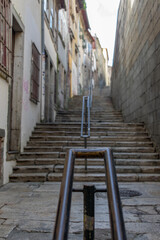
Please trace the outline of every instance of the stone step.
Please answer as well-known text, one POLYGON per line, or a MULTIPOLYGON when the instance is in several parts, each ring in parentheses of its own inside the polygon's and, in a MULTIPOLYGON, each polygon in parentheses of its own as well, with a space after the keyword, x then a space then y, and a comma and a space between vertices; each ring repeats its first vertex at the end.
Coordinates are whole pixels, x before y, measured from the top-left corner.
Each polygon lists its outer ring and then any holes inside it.
MULTIPOLYGON (((98 125, 100 126, 95 125, 91 126, 91 129, 97 131, 101 130, 104 131, 119 131, 117 132, 122 131, 146 131, 144 127, 145 126, 135 126, 129 125, 131 126, 126 125, 122 125, 118 126, 116 122, 115 126, 114 124, 107 124, 106 126, 98 125)), ((50 131, 58 128, 56 127, 59 127, 58 124, 56 126, 55 122, 53 125, 43 125, 45 126, 37 125, 35 128, 35 130, 41 130, 43 131, 48 130, 50 131)), ((69 126, 63 123, 61 123, 61 130, 67 130, 68 127, 69 126)), ((81 124, 77 124, 76 126, 72 126, 75 131, 78 127, 78 129, 81 128, 81 124)))
MULTIPOLYGON (((109 147, 152 147, 153 145, 153 143, 151 142, 126 142, 118 141, 120 142, 110 141, 92 141, 88 140, 87 142, 87 146, 98 147, 98 146, 109 147)), ((81 139, 78 141, 71 141, 73 140, 67 141, 63 141, 65 140, 59 141, 29 141, 27 145, 28 146, 49 146, 62 146, 62 147, 66 146, 70 146, 71 148, 81 146, 83 147, 84 145, 84 141, 85 140, 81 139)))
MULTIPOLYGON (((78 120, 74 119, 70 120, 71 119, 57 119, 56 118, 55 123, 57 122, 61 122, 63 124, 67 123, 65 122, 69 123, 67 122, 73 123, 77 123, 75 122, 80 123, 81 123, 81 119, 76 119, 78 120)), ((106 123, 108 122, 109 124, 111 120, 113 124, 114 123, 119 123, 123 122, 123 119, 121 118, 113 118, 109 119, 106 119, 105 122, 106 123)), ((95 120, 97 119, 92 119, 90 122, 90 123, 92 126, 95 122, 96 124, 98 123, 102 123, 104 122, 103 119, 95 120)))
MULTIPOLYGON (((110 98, 104 98, 104 96, 99 96, 94 99, 91 111, 91 137, 87 140, 89 149, 95 148, 112 147, 114 151, 113 155, 117 173, 118 181, 124 182, 151 181, 160 181, 160 165, 159 154, 156 153, 150 138, 145 128, 143 123, 124 123, 121 112, 114 109, 110 98)), ((56 117, 56 122, 52 123, 41 123, 37 124, 28 143, 27 147, 24 148, 24 152, 18 156, 17 163, 13 170, 13 174, 9 177, 12 182, 20 181, 28 182, 27 181, 37 182, 52 181, 61 181, 63 172, 65 159, 67 150, 74 148, 84 148, 84 139, 80 137, 81 123, 82 96, 75 96, 70 101, 68 111, 59 111, 56 117)), ((74 181, 84 181, 105 182, 104 163, 103 159, 96 159, 87 159, 88 165, 88 173, 86 173, 84 168, 85 160, 83 159, 75 159, 75 168, 74 181)))
POLYGON ((60 164, 64 164, 64 160, 65 162, 64 158, 47 158, 43 157, 42 159, 42 157, 36 158, 32 158, 22 157, 21 155, 21 157, 17 159, 17 162, 18 166, 24 166, 39 165, 51 165, 60 164))
MULTIPOLYGON (((98 124, 96 123, 104 123, 106 124, 111 122, 111 120, 114 124, 114 122, 117 123, 123 122, 123 119, 122 118, 118 118, 114 117, 116 118, 105 119, 105 123, 103 120, 104 119, 95 120, 97 119, 93 120, 95 119, 90 120, 90 124, 93 125, 94 123, 98 124)), ((72 119, 74 120, 66 119, 56 119, 55 124, 56 122, 61 123, 65 123, 63 124, 70 122, 70 124, 75 123, 73 124, 77 123, 81 123, 81 118, 77 119, 72 119)))
MULTIPOLYGON (((104 112, 99 111, 95 111, 91 110, 90 113, 90 115, 94 117, 97 116, 102 117, 106 116, 104 117, 109 116, 122 116, 122 113, 121 112, 110 110, 112 111, 102 111, 104 112)), ((80 117, 82 115, 82 111, 67 111, 65 112, 58 112, 56 116, 71 117, 80 117)))
MULTIPOLYGON (((90 111, 90 115, 94 117, 95 116, 103 117, 104 116, 122 116, 122 113, 119 111, 110 110, 109 112, 109 110, 105 111, 101 112, 103 111, 98 111, 91 109, 90 111)), ((58 111, 56 116, 71 117, 76 117, 74 116, 78 117, 82 115, 82 111, 77 111, 74 110, 74 111, 59 112, 58 111)))
MULTIPOLYGON (((106 126, 107 127, 144 127, 143 123, 125 123, 123 122, 112 123, 112 121, 110 122, 97 122, 93 124, 91 124, 91 128, 92 126, 94 127, 98 127, 98 126, 102 128, 102 127, 106 126)), ((41 123, 37 124, 37 127, 44 127, 44 128, 49 126, 53 128, 54 128, 54 126, 58 127, 56 126, 63 127, 64 125, 64 123, 59 122, 55 122, 53 123, 41 123)), ((67 126, 73 126, 71 127, 75 126, 76 127, 81 125, 81 122, 77 123, 78 122, 73 123, 75 122, 70 123, 72 122, 66 122, 65 124, 65 128, 67 126)))
MULTIPOLYGON (((63 165, 65 161, 65 159, 63 158, 53 158, 55 159, 49 158, 30 158, 30 159, 20 157, 17 161, 18 166, 22 166, 39 165, 54 165, 58 164, 59 165, 63 165)), ((158 159, 115 159, 115 164, 121 166, 160 166, 160 160, 158 159)), ((88 165, 104 165, 104 160, 102 159, 88 159, 88 165)), ((85 164, 85 160, 83 159, 76 159, 76 164, 79 165, 83 165, 85 164)))
POLYGON ((14 173, 47 173, 54 172, 54 165, 50 165, 44 164, 46 165, 39 165, 23 166, 15 166, 13 169, 14 173))
MULTIPOLYGON (((119 182, 137 182, 142 181, 140 182, 146 181, 150 182, 154 181, 155 182, 159 182, 160 180, 160 174, 152 174, 134 173, 122 174, 124 173, 120 174, 117 174, 118 183, 119 182)), ((74 181, 83 182, 92 182, 96 181, 103 182, 106 180, 105 174, 101 173, 96 174, 92 173, 93 174, 83 173, 85 174, 79 173, 75 173, 74 176, 74 181)), ((61 181, 62 177, 62 174, 60 173, 50 173, 48 176, 48 181, 61 181)))
MULTIPOLYGON (((142 166, 144 167, 138 166, 116 166, 116 173, 160 173, 160 166, 142 166)), ((87 171, 85 171, 85 169, 84 165, 77 165, 79 166, 75 166, 74 171, 76 173, 105 173, 105 170, 104 165, 98 166, 100 165, 94 166, 89 166, 87 167, 87 171)), ((59 173, 63 173, 64 167, 63 165, 56 165, 54 169, 54 172, 59 173)))
MULTIPOLYGON (((95 106, 90 110, 94 112, 100 111, 103 112, 104 110, 104 109, 108 112, 114 111, 113 112, 115 111, 113 107, 114 106, 108 105, 106 105, 100 106, 97 105, 95 106)), ((77 108, 77 106, 73 106, 73 105, 68 107, 68 111, 77 111, 82 112, 82 107, 81 102, 77 108)))
MULTIPOLYGON (((160 156, 159 155, 158 153, 154 153, 146 152, 148 153, 134 152, 114 152, 113 155, 115 159, 119 158, 120 159, 152 159, 156 159, 160 156)), ((66 154, 66 152, 23 152, 20 156, 20 157, 25 158, 25 157, 30 158, 37 158, 35 159, 42 158, 65 158, 66 154)))
MULTIPOLYGON (((117 116, 121 116, 122 118, 122 113, 117 111, 103 111, 103 112, 96 110, 98 111, 95 111, 91 110, 90 112, 90 116, 93 117, 98 117, 98 115, 101 119, 101 117, 114 116, 112 117, 117 116)), ((60 111, 62 112, 58 112, 56 116, 59 117, 59 116, 62 117, 81 117, 82 113, 82 111, 65 111, 67 112, 63 111, 64 112, 60 111)))
MULTIPOLYGON (((64 167, 63 165, 36 165, 34 166, 17 166, 13 168, 15 174, 16 173, 49 173, 53 172, 58 173, 63 173, 64 167)), ((143 167, 139 166, 116 166, 116 172, 119 173, 160 173, 160 166, 147 166, 143 167)), ((84 165, 75 165, 74 172, 77 173, 105 173, 105 170, 104 165, 100 165, 94 166, 89 165, 87 168, 87 171, 85 171, 85 169, 84 165)))
MULTIPOLYGON (((10 175, 10 181, 13 182, 20 182, 18 181, 27 182, 36 182, 55 181, 61 181, 62 179, 62 174, 60 173, 16 173, 10 175)), ((159 182, 160 180, 160 174, 153 174, 133 173, 123 174, 118 173, 117 176, 118 182, 146 182, 144 181, 153 182, 159 182)), ((81 182, 104 182, 106 179, 105 174, 101 173, 89 173, 83 173, 85 174, 79 173, 75 173, 74 176, 74 181, 81 182)))
MULTIPOLYGON (((49 152, 53 152, 51 153, 58 151, 60 152, 67 151, 72 147, 68 146, 28 146, 24 148, 25 153, 26 152, 44 152, 42 153, 49 152)), ((118 152, 119 153, 130 153, 134 152, 139 153, 154 153, 155 151, 154 147, 113 147, 112 149, 114 153, 118 152)), ((76 148, 82 148, 84 144, 81 144, 83 145, 76 148)), ((90 149, 94 149, 94 147, 90 147, 90 149)))
POLYGON ((47 179, 48 173, 24 173, 26 174, 22 173, 14 173, 10 175, 10 182, 43 182, 47 181, 47 179))
MULTIPOLYGON (((119 120, 123 120, 122 116, 106 116, 102 117, 96 116, 91 116, 91 120, 90 121, 92 122, 99 121, 97 122, 101 121, 116 120, 121 119, 119 120)), ((72 116, 73 117, 65 116, 66 117, 62 116, 56 116, 56 122, 60 121, 59 122, 66 120, 64 121, 70 121, 75 122, 73 121, 80 122, 81 122, 81 118, 82 120, 81 116, 74 116, 76 117, 72 116)))
MULTIPOLYGON (((94 137, 90 137, 90 140, 94 142, 95 141, 116 141, 126 141, 131 142, 135 141, 146 142, 150 141, 150 138, 146 136, 128 136, 122 136, 116 135, 118 136, 108 136, 94 137)), ((36 136, 31 136, 30 139, 32 141, 65 141, 71 141, 69 140, 76 141, 81 140, 81 138, 80 137, 72 136, 48 136, 34 135, 36 136)))
MULTIPOLYGON (((108 132, 98 132, 100 131, 94 132, 92 130, 91 134, 91 138, 92 136, 94 137, 95 135, 95 137, 99 136, 100 137, 104 136, 108 136, 108 134, 111 136, 117 135, 115 136, 119 135, 126 136, 124 135, 133 136, 144 136, 148 137, 148 134, 145 132, 139 131, 141 132, 113 132, 115 131, 111 132, 110 131, 108 132)), ((54 130, 50 131, 41 131, 37 130, 32 133, 32 136, 41 135, 41 136, 44 135, 48 135, 45 133, 49 133, 49 135, 53 135, 53 136, 57 135, 60 136, 74 136, 76 137, 80 136, 80 128, 79 131, 71 131, 69 132, 65 131, 61 131, 57 129, 57 131, 54 130)))
MULTIPOLYGON (((92 132, 92 129, 91 132, 91 137, 98 136, 100 137, 107 136, 115 136, 120 135, 125 136, 123 135, 134 136, 148 136, 147 132, 141 132, 143 131, 137 132, 121 132, 111 131, 103 132, 101 135, 101 132, 97 132, 97 135, 96 134, 92 132)), ((35 135, 43 136, 41 135, 46 136, 53 136, 55 135, 66 136, 70 137, 71 133, 73 136, 73 134, 78 137, 80 137, 80 132, 81 132, 79 128, 79 131, 73 132, 68 132, 68 134, 66 134, 64 130, 63 135, 59 134, 58 128, 56 133, 56 131, 39 131, 37 130, 32 133, 32 136, 37 136, 35 135)), ((61 132, 62 134, 62 131, 61 132)))
MULTIPOLYGON (((119 133, 126 133, 130 134, 135 133, 143 133, 147 134, 146 130, 143 128, 128 128, 126 127, 122 128, 114 127, 116 128, 108 127, 100 127, 94 128, 96 127, 90 127, 91 133, 95 134, 99 133, 99 135, 103 134, 103 133, 107 134, 108 132, 112 133, 116 132, 116 134, 119 133)), ((81 127, 73 127, 70 129, 69 130, 67 126, 59 127, 55 127, 57 126, 50 128, 35 128, 34 132, 56 132, 56 134, 57 134, 62 131, 66 133, 66 132, 70 133, 74 132, 78 134, 80 133, 80 131, 81 127)))

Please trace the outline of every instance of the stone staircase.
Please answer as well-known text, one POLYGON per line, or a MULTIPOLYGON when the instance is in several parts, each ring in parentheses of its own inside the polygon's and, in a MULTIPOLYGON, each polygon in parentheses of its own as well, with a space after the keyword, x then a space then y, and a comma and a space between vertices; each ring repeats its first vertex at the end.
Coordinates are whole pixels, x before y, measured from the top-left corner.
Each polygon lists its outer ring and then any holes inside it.
MULTIPOLYGON (((116 166, 118 181, 124 182, 149 181, 160 181, 160 164, 159 155, 156 151, 146 130, 142 123, 137 124, 133 123, 124 123, 121 113, 114 110, 110 97, 99 96, 95 96, 93 100, 93 106, 91 112, 91 136, 88 140, 88 148, 103 147, 112 147, 116 166)), ((84 140, 80 137, 81 115, 82 96, 76 96, 71 99, 69 106, 68 111, 59 111, 57 115, 55 123, 41 123, 37 124, 24 151, 18 158, 16 167, 13 168, 13 173, 10 177, 10 182, 24 181, 22 182, 34 181, 38 182, 45 181, 61 181, 63 172, 65 157, 67 150, 71 148, 84 148, 84 140)), ((86 173, 83 159, 76 159, 74 179, 76 181, 105 181, 104 164, 103 159, 88 159, 88 169, 86 173)))

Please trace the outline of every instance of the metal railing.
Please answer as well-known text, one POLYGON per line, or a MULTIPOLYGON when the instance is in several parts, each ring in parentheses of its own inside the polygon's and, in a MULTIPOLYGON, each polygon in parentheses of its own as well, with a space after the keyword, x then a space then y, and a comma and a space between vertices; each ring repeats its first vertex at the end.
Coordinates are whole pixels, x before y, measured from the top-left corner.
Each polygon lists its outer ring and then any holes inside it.
POLYGON ((92 79, 90 79, 89 90, 89 96, 83 96, 82 107, 82 113, 81 130, 81 137, 86 138, 90 137, 90 110, 92 106, 92 98, 93 92, 92 79), (84 132, 84 117, 85 119, 85 135, 84 132))
POLYGON ((89 93, 90 101, 90 109, 92 106, 92 101, 93 91, 92 78, 90 81, 89 93))
POLYGON ((67 240, 68 236, 69 224, 70 213, 72 193, 73 179, 75 160, 77 158, 104 158, 105 167, 106 181, 108 200, 110 219, 112 240, 126 240, 126 235, 123 217, 120 197, 114 162, 112 151, 110 148, 103 148, 101 149, 93 149, 95 150, 87 149, 72 149, 68 152, 65 163, 63 177, 61 185, 60 193, 55 226, 53 240, 67 240))
POLYGON ((86 138, 90 137, 90 97, 88 96, 83 96, 82 109, 82 113, 81 128, 81 137, 86 138))
MULTIPOLYGON (((90 136, 90 104, 91 106, 90 96, 83 96, 82 108, 82 112, 81 129, 81 137, 84 138, 84 147, 86 150, 87 146, 87 138, 91 137, 90 136)), ((85 169, 87 172, 87 158, 85 158, 85 169)))

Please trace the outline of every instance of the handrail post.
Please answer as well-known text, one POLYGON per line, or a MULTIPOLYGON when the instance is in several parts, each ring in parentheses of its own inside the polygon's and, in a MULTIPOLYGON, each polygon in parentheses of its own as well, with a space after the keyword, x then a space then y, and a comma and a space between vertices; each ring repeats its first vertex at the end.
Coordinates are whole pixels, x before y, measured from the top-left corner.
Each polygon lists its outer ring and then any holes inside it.
POLYGON ((110 215, 111 229, 112 239, 115 240, 126 240, 126 235, 124 222, 121 204, 121 201, 119 191, 118 184, 115 167, 114 162, 113 154, 111 149, 109 148, 108 147, 104 155, 105 169, 106 169, 105 174, 106 172, 106 180, 107 190, 109 209, 110 215))
POLYGON ((63 179, 62 179, 60 192, 58 206, 54 231, 53 238, 52 240, 64 240, 68 239, 69 220, 70 216, 71 201, 72 195, 73 178, 74 170, 75 157, 72 150, 69 150, 69 152, 67 154, 64 168, 63 179))
MULTIPOLYGON (((100 149, 73 149, 69 151, 68 159, 66 158, 63 177, 61 187, 57 212, 55 227, 54 231, 53 240, 67 240, 68 236, 69 221, 71 204, 72 189, 75 158, 104 158, 105 166, 108 201, 109 203, 109 211, 111 224, 111 228, 112 240, 126 240, 126 235, 124 222, 121 203, 116 174, 113 155, 111 149, 107 148, 102 148, 100 149)), ((84 240, 93 240, 93 237, 89 238, 85 238, 86 237, 94 236, 94 195, 95 191, 94 187, 88 190, 88 186, 84 189, 85 195, 84 193, 85 211, 84 217, 85 223, 84 240)))
MULTIPOLYGON (((90 99, 89 95, 87 98, 87 96, 83 96, 82 111, 81 129, 81 137, 85 138, 84 139, 84 147, 86 150, 87 146, 87 138, 90 137, 90 99), (85 132, 83 135, 83 124, 84 126, 84 132, 85 132)), ((85 169, 87 172, 87 158, 85 158, 85 169)))
POLYGON ((95 187, 94 185, 92 186, 84 186, 83 190, 84 196, 84 231, 83 240, 93 240, 94 238, 94 206, 94 199, 95 187))
MULTIPOLYGON (((88 99, 89 98, 85 99, 85 135, 87 135, 87 103, 88 99)), ((84 140, 84 147, 86 150, 87 146, 87 137, 85 137, 84 140)), ((85 169, 87 172, 87 158, 85 158, 85 169)))

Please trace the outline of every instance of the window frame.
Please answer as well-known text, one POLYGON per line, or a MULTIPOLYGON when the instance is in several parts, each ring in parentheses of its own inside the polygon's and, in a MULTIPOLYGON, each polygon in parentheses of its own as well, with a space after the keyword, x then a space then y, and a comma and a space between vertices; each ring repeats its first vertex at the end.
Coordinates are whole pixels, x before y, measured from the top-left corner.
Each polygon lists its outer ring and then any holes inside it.
POLYGON ((32 46, 31 61, 31 71, 30 88, 30 100, 35 103, 37 104, 39 101, 39 96, 40 80, 40 54, 34 42, 32 42, 32 46))
POLYGON ((10 0, 0 0, 0 72, 2 72, 6 74, 7 76, 11 76, 11 55, 12 53, 11 48, 11 44, 12 34, 11 29, 12 31, 11 24, 11 15, 10 0))

